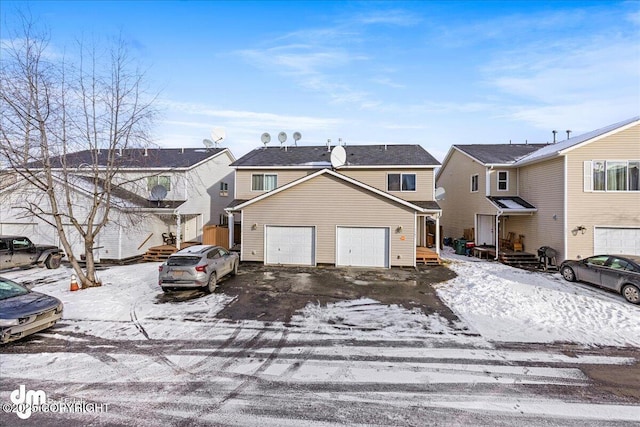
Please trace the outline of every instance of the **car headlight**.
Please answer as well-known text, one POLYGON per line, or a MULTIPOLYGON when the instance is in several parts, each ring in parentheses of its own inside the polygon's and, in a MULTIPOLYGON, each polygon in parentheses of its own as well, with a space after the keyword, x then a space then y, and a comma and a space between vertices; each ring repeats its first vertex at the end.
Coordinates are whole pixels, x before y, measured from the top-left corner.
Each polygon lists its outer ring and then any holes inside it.
POLYGON ((19 319, 0 319, 0 327, 7 327, 19 325, 19 319))

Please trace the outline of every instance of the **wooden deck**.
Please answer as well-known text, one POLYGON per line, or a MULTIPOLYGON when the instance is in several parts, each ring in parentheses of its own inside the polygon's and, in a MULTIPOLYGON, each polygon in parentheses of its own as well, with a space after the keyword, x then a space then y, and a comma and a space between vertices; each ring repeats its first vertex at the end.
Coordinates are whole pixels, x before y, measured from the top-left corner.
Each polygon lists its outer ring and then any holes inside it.
POLYGON ((440 265, 442 262, 440 258, 437 253, 433 250, 425 247, 418 246, 416 249, 416 263, 423 263, 427 265, 440 265))
MULTIPOLYGON (((507 249, 505 250, 500 250, 498 260, 503 263, 514 266, 529 267, 534 267, 538 265, 539 261, 536 255, 521 251, 516 251, 507 249)), ((495 247, 489 247, 477 246, 472 249, 472 255, 481 259, 494 260, 496 256, 496 252, 495 247)))

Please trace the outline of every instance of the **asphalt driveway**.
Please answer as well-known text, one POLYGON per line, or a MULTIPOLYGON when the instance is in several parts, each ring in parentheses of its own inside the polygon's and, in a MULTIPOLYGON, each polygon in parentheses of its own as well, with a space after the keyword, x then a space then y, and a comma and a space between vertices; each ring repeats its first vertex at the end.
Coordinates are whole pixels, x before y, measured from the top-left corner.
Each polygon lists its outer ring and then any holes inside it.
MULTIPOLYGON (((397 268, 387 269, 339 268, 329 266, 311 267, 289 267, 267 266, 256 263, 242 263, 237 277, 228 277, 220 281, 218 291, 236 298, 219 313, 217 317, 232 320, 251 320, 288 322, 296 311, 303 308, 310 303, 325 305, 333 302, 363 298, 370 298, 389 305, 394 304, 410 309, 421 308, 427 315, 436 313, 453 323, 459 321, 457 317, 437 296, 432 284, 452 279, 457 275, 445 266, 421 266, 416 269, 397 268)), ((200 296, 189 293, 177 292, 159 296, 166 302, 182 300, 200 296)))

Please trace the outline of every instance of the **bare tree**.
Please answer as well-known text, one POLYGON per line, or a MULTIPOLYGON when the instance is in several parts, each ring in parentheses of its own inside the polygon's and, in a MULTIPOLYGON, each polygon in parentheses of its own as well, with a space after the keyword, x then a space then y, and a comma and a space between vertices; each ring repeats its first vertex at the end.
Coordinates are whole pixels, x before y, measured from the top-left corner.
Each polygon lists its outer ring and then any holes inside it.
POLYGON ((150 127, 157 112, 154 107, 155 96, 149 96, 145 86, 145 74, 136 67, 124 42, 120 38, 104 51, 78 42, 73 54, 60 55, 50 50, 48 34, 38 30, 29 17, 21 15, 22 27, 2 47, 0 77, 0 167, 6 175, 13 175, 28 190, 17 208, 22 216, 37 217, 56 229, 63 247, 83 287, 100 286, 96 276, 93 251, 97 236, 109 222, 122 220, 114 210, 122 200, 114 195, 115 188, 114 179, 119 170, 118 153, 125 149, 150 145, 150 127), (81 236, 87 264, 84 271, 73 253, 69 233, 81 236), (88 158, 81 165, 71 161, 72 153, 90 149, 88 158), (79 199, 77 187, 83 188, 83 198, 79 199))

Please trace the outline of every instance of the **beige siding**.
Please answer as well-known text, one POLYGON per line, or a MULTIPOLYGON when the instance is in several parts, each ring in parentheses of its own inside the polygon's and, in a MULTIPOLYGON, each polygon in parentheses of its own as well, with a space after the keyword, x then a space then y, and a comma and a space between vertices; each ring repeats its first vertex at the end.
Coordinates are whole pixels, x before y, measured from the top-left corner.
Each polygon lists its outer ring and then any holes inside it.
POLYGON ((486 184, 485 167, 467 156, 462 154, 455 150, 441 172, 435 186, 444 188, 446 192, 445 199, 437 202, 443 210, 442 223, 444 237, 451 237, 455 238, 462 237, 464 229, 474 227, 475 214, 496 215, 496 210, 486 198, 485 194, 486 184), (478 174, 479 183, 477 192, 471 192, 471 178, 473 174, 478 174))
POLYGON ((513 232, 517 235, 524 235, 524 250, 530 253, 537 254, 537 249, 542 246, 549 246, 559 252, 559 262, 564 256, 564 185, 564 161, 561 157, 556 159, 520 168, 519 174, 520 190, 520 196, 538 209, 535 214, 522 216, 513 215, 503 220, 504 228, 503 227, 504 236, 509 232, 513 232))
MULTIPOLYGON (((490 171, 490 180, 491 184, 490 189, 490 195, 498 197, 503 196, 518 196, 518 182, 517 169, 501 168, 497 168, 490 171), (508 173, 508 190, 498 190, 498 171, 504 171, 508 173)), ((486 189, 483 187, 483 191, 486 189)))
POLYGON ((415 262, 415 215, 413 210, 362 189, 335 177, 322 175, 266 198, 245 208, 242 213, 242 260, 253 261, 264 261, 264 245, 265 225, 302 226, 316 226, 316 263, 335 264, 336 242, 336 226, 373 227, 390 227, 390 265, 395 266, 413 266, 415 262), (396 231, 399 225, 403 227, 401 232, 396 231))
POLYGON ((573 150, 567 154, 568 208, 567 228, 568 254, 569 258, 593 256, 594 232, 594 226, 621 226, 640 227, 640 192, 585 192, 583 167, 584 161, 599 160, 640 160, 640 124, 573 150), (581 225, 587 228, 584 234, 579 232, 575 233, 570 231, 581 225))
MULTIPOLYGON (((390 170, 384 169, 339 169, 338 172, 382 191, 387 191, 387 175, 390 173, 412 173, 416 174, 416 191, 412 192, 388 192, 407 201, 428 201, 433 200, 434 182, 434 169, 394 169, 390 170)), ((278 176, 277 181, 277 186, 280 187, 310 174, 317 172, 317 169, 276 169, 264 170, 238 170, 236 173, 236 181, 237 189, 235 198, 240 199, 247 200, 257 196, 263 193, 262 191, 251 191, 251 176, 256 173, 275 174, 278 176)))
POLYGON ((237 199, 246 200, 251 199, 264 193, 264 191, 252 191, 252 174, 277 174, 277 186, 280 187, 317 171, 314 169, 298 170, 286 169, 288 170, 278 169, 265 170, 262 169, 258 170, 236 170, 236 192, 235 198, 237 199))
POLYGON ((408 201, 428 201, 433 200, 434 182, 434 173, 433 169, 393 169, 389 170, 373 169, 364 170, 362 169, 339 169, 338 172, 375 188, 381 190, 408 201), (416 175, 416 191, 411 192, 391 191, 387 191, 387 176, 392 173, 400 174, 405 173, 411 173, 416 175))

